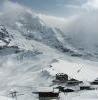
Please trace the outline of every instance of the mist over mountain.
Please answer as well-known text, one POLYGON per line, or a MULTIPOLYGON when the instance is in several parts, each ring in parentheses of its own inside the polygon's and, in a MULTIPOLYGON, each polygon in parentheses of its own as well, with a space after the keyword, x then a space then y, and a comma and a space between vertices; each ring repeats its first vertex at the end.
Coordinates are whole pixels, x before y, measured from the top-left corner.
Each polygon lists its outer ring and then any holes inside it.
POLYGON ((13 30, 17 31, 17 35, 21 35, 27 39, 34 40, 41 42, 52 47, 52 48, 56 48, 62 52, 77 53, 77 54, 86 55, 96 56, 98 48, 97 47, 98 40, 97 37, 97 31, 98 31, 96 26, 97 22, 97 11, 94 12, 92 11, 83 13, 79 15, 64 19, 60 18, 53 17, 51 16, 38 14, 30 9, 26 7, 24 7, 16 3, 9 2, 5 2, 3 5, 3 8, 2 13, 0 17, 0 23, 1 23, 6 27, 11 29, 9 30, 13 30), (55 21, 57 22, 56 24, 55 21), (93 12, 93 16, 92 15, 93 12), (55 20, 59 20, 57 21, 55 20), (53 21, 54 20, 54 23, 53 21))
POLYGON ((98 50, 97 46, 98 42, 98 32, 97 25, 98 21, 97 19, 98 15, 97 11, 93 12, 94 11, 86 13, 85 13, 76 18, 68 27, 67 32, 67 34, 73 39, 68 42, 74 41, 73 42, 72 44, 77 48, 81 48, 82 47, 89 51, 90 52, 96 53, 98 50))
MULTIPOLYGON (((97 47, 98 41, 98 27, 97 29, 98 24, 97 26, 98 20, 98 8, 97 10, 96 6, 93 5, 97 4, 92 1, 91 2, 87 1, 89 2, 84 5, 83 4, 81 9, 84 9, 84 12, 81 12, 81 11, 74 16, 74 15, 67 18, 61 20, 62 19, 58 19, 62 21, 61 22, 60 24, 59 22, 59 26, 57 22, 57 27, 59 27, 62 31, 64 33, 66 40, 67 38, 67 43, 71 45, 73 47, 77 49, 77 50, 84 51, 88 52, 88 54, 96 54, 94 55, 95 57, 98 52, 98 45, 97 47), (90 3, 93 2, 92 4, 90 3)), ((52 20, 52 25, 51 24, 50 25, 51 21, 49 21, 50 26, 52 26, 53 26, 53 22, 52 20)), ((51 17, 48 17, 50 18, 46 18, 49 20, 51 20, 51 17)), ((47 21, 45 18, 45 22, 47 23, 47 21)), ((55 25, 55 22, 54 23, 55 25)))
MULTIPOLYGON (((80 12, 77 14, 69 17, 63 18, 37 13, 31 9, 20 4, 9 1, 5 1, 2 5, 2 9, 0 12, 0 57, 3 59, 0 59, 0 93, 6 95, 10 90, 10 89, 14 88, 19 91, 25 93, 24 89, 26 89, 26 93, 30 96, 29 97, 24 96, 23 98, 20 98, 20 100, 31 100, 32 95, 28 92, 32 92, 32 88, 46 86, 51 86, 52 84, 53 77, 51 74, 51 70, 55 72, 56 69, 59 73, 63 67, 64 71, 66 71, 66 67, 64 67, 65 65, 69 67, 68 72, 73 72, 74 68, 76 71, 79 70, 81 66, 80 65, 84 65, 83 70, 80 75, 79 75, 75 78, 84 79, 89 79, 88 75, 92 74, 92 73, 96 72, 97 67, 96 69, 98 58, 98 30, 97 26, 98 22, 98 9, 93 5, 95 4, 91 5, 91 2, 87 3, 86 4, 81 6, 81 9, 85 9, 85 12, 80 12), (57 62, 61 64, 62 65, 57 64, 57 66, 52 69, 48 69, 48 68, 51 64, 57 62), (83 73, 88 76, 84 78, 82 77, 81 77, 83 73), (71 66, 77 66, 76 64, 80 63, 78 70, 78 67, 73 67, 71 66), (89 7, 93 7, 90 10, 89 7), (64 62, 60 61, 62 60, 66 61, 64 62), (29 89, 29 91, 27 87, 31 87, 29 89), (73 70, 72 71, 71 67, 73 68, 73 70), (96 64, 95 62, 91 61, 96 61, 96 64), (88 65, 91 64, 92 66, 88 65)), ((93 79, 98 76, 97 75, 96 73, 92 78, 93 79)))

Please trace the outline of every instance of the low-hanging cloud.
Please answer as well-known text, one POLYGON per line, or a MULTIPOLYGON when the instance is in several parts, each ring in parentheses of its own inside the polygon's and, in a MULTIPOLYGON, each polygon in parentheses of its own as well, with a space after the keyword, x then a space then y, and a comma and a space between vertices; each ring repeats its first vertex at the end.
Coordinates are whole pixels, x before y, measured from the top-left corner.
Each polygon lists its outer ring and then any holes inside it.
MULTIPOLYGON (((93 46, 98 44, 98 27, 97 29, 98 23, 98 7, 96 3, 98 3, 97 0, 87 0, 87 2, 79 6, 75 7, 81 9, 79 13, 77 13, 74 15, 69 16, 64 18, 59 18, 55 16, 42 14, 40 13, 38 14, 35 12, 32 13, 36 13, 36 15, 40 17, 46 24, 53 27, 57 27, 61 29, 64 33, 68 35, 72 38, 74 42, 73 43, 75 46, 80 45, 80 47, 84 46, 88 48, 92 48, 93 50, 93 46)), ((9 19, 14 19, 14 17, 17 17, 18 12, 19 14, 25 9, 27 8, 20 5, 20 4, 7 1, 8 2, 4 2, 3 7, 3 9, 2 14, 3 12, 5 16, 11 18, 9 19), (8 13, 11 12, 10 14, 8 13)))
POLYGON ((98 0, 89 0, 81 7, 87 8, 88 10, 91 9, 89 10, 93 9, 91 10, 97 10, 98 8, 98 0))
MULTIPOLYGON (((70 35, 71 39, 72 37, 73 42, 72 44, 77 47, 83 47, 88 48, 88 49, 93 51, 95 49, 95 45, 96 47, 98 43, 98 4, 97 6, 98 2, 97 0, 89 0, 84 4, 79 7, 79 8, 83 10, 85 9, 85 11, 83 12, 79 11, 81 12, 77 14, 77 15, 71 22, 67 24, 68 25, 64 27, 66 27, 63 31, 69 35, 70 35)), ((98 49, 96 49, 97 53, 98 51, 97 52, 98 49)))

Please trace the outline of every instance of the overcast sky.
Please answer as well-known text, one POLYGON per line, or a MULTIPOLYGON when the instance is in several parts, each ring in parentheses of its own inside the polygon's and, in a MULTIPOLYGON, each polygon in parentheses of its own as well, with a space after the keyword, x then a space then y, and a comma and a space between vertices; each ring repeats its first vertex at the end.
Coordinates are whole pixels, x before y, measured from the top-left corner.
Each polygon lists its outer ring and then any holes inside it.
MULTIPOLYGON (((88 0, 11 0, 9 1, 18 2, 20 4, 25 5, 29 7, 38 12, 44 13, 56 16, 61 16, 59 17, 66 16, 80 12, 81 9, 79 8, 78 7, 86 3, 88 0)), ((0 0, 0 2, 4 1, 8 1, 6 0, 0 0)))
MULTIPOLYGON (((47 14, 54 16, 62 17, 69 16, 77 14, 81 12, 81 13, 87 11, 88 9, 90 10, 94 9, 98 9, 98 0, 10 0, 9 1, 16 2, 20 4, 24 5, 33 9, 34 11, 42 13, 47 14)), ((3 3, 1 2, 7 1, 8 1, 8 0, 1 0, 0 0, 0 4, 1 4, 3 3)), ((0 5, 0 6, 1 8, 2 6, 0 5)))

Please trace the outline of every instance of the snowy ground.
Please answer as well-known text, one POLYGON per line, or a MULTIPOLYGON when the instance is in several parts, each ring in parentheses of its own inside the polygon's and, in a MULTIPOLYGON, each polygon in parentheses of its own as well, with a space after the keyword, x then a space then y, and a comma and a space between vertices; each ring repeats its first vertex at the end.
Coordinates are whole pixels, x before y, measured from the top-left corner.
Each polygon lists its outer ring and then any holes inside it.
POLYGON ((92 91, 85 91, 77 93, 78 92, 74 93, 64 94, 59 94, 61 95, 61 99, 59 100, 97 100, 98 98, 98 93, 97 95, 98 91, 96 90, 92 91))
POLYGON ((65 60, 67 61, 62 60, 58 60, 58 62, 52 64, 52 68, 45 69, 50 72, 51 76, 52 74, 55 75, 57 73, 62 73, 69 74, 67 75, 78 80, 83 81, 92 81, 98 77, 98 72, 97 74, 98 70, 97 66, 93 65, 85 64, 87 63, 76 62, 72 62, 65 60))
MULTIPOLYGON (((93 62, 95 61, 94 60, 98 61, 97 57, 98 53, 93 51, 98 50, 97 45, 92 51, 95 53, 96 57, 93 56, 91 51, 86 51, 93 47, 90 44, 90 48, 80 48, 81 50, 80 51, 75 48, 68 43, 67 42, 66 38, 70 39, 71 38, 67 37, 59 30, 53 28, 53 29, 43 23, 43 21, 36 16, 35 17, 36 14, 26 8, 20 6, 19 4, 18 7, 14 7, 15 5, 11 4, 11 11, 7 9, 8 11, 7 13, 6 11, 0 15, 0 24, 4 24, 7 29, 5 30, 7 31, 2 30, 3 27, 0 28, 0 47, 1 45, 0 52, 0 100, 10 100, 12 99, 6 97, 11 97, 9 94, 11 89, 13 89, 19 92, 19 94, 23 94, 16 99, 21 100, 38 100, 38 99, 32 92, 36 90, 36 88, 41 87, 48 87, 52 85, 53 76, 57 73, 65 73, 74 78, 85 82, 92 81, 97 78, 98 78, 98 62, 93 62), (73 57, 69 54, 74 54, 78 55, 82 52, 85 56, 81 58, 73 57), (17 46, 21 52, 15 53, 18 49, 14 48, 10 48, 10 46, 17 46), (93 61, 85 60, 90 58, 94 59, 93 60, 93 61), (2 46, 6 46, 7 47, 3 48, 2 47, 2 46), (3 33, 4 37, 1 34, 3 33), (51 65, 52 67, 49 66, 51 65)), ((95 90, 91 91, 84 91, 66 94, 60 93, 61 100, 97 100, 98 96, 98 90, 95 90)), ((80 47, 80 43, 76 45, 80 47)), ((84 42, 85 39, 80 39, 84 42)), ((10 8, 9 6, 5 8, 10 8)), ((73 41, 71 40, 73 44, 74 40, 73 41)))
MULTIPOLYGON (((97 73, 98 69, 96 65, 96 61, 95 64, 92 66, 88 64, 90 63, 86 62, 84 64, 82 63, 83 68, 82 69, 81 67, 81 63, 80 65, 79 60, 77 63, 72 61, 73 62, 69 62, 67 59, 66 61, 62 60, 58 60, 58 62, 52 63, 52 65, 53 67, 44 68, 43 71, 46 70, 48 73, 49 71, 49 74, 53 76, 57 73, 65 73, 69 75, 74 78, 85 81, 92 81, 97 78, 98 74, 94 74, 97 73), (80 69, 81 68, 81 70, 77 75, 77 71, 79 71, 80 69), (68 66, 70 67, 67 67, 68 66)), ((60 100, 97 100, 98 98, 98 90, 92 90, 88 91, 79 91, 72 93, 60 93, 60 100)), ((23 95, 18 97, 18 100, 38 100, 38 99, 37 95, 32 94, 32 90, 33 92, 35 88, 36 89, 34 85, 32 88, 30 86, 26 87, 18 86, 17 87, 13 87, 21 93, 25 94, 23 95)), ((45 77, 41 78, 40 76, 40 78, 44 80, 45 77)), ((6 100, 11 100, 9 99, 3 99, 6 100)), ((51 81, 49 79, 49 78, 47 80, 51 81)), ((51 84, 51 83, 52 82, 48 83, 51 84)), ((44 83, 43 83, 44 85, 46 84, 44 83)), ((80 62, 82 62, 81 60, 80 62)))
POLYGON ((0 96, 0 100, 13 100, 11 98, 3 97, 5 96, 0 96))
MULTIPOLYGON (((98 73, 98 68, 96 64, 98 63, 94 62, 96 63, 93 62, 91 65, 91 62, 87 61, 86 60, 83 64, 82 60, 78 61, 80 60, 76 61, 62 60, 58 59, 58 61, 50 65, 53 67, 45 68, 45 69, 50 75, 55 76, 56 73, 63 73, 68 74, 69 77, 74 78, 81 81, 86 82, 84 83, 94 81, 97 77, 98 79, 98 75, 97 71, 98 73)), ((80 92, 78 91, 73 93, 65 94, 61 93, 60 96, 60 100, 97 100, 98 98, 98 90, 93 90, 89 91, 80 91, 80 92)))

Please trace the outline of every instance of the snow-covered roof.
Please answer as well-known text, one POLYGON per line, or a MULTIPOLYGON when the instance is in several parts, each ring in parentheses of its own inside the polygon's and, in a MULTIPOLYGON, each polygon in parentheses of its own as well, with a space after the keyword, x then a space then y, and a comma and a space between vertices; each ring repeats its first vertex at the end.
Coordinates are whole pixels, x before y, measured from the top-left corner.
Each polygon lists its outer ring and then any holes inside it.
POLYGON ((57 89, 53 89, 53 87, 38 87, 37 90, 37 92, 55 92, 55 93, 60 91, 57 89))
POLYGON ((90 83, 88 82, 84 82, 79 85, 81 86, 90 86, 90 83))

